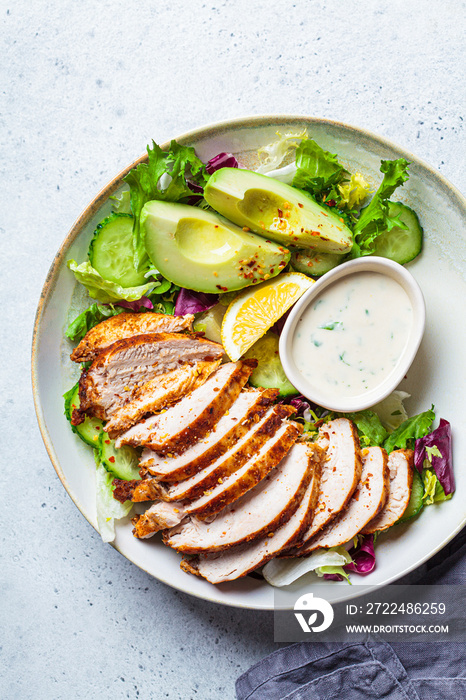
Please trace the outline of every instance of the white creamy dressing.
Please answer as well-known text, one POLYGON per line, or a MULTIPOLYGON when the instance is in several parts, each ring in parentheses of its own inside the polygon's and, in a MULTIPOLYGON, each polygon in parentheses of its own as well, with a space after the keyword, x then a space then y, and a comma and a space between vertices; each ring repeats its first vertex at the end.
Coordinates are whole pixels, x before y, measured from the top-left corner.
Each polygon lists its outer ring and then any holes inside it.
POLYGON ((318 392, 340 398, 358 396, 376 387, 392 373, 402 356, 408 340, 413 319, 413 309, 406 291, 393 279, 380 273, 364 271, 352 274, 338 280, 322 291, 304 310, 297 324, 293 340, 292 355, 296 367, 318 392))

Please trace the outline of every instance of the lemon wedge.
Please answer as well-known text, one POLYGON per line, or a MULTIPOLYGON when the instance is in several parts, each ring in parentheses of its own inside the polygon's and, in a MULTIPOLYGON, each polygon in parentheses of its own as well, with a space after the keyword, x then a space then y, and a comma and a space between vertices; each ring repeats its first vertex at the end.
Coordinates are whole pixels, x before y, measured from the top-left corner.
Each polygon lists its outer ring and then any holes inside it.
POLYGON ((314 280, 301 273, 292 272, 280 274, 270 280, 249 288, 240 294, 228 307, 222 322, 221 335, 223 347, 231 360, 236 361, 258 340, 262 337, 285 312, 314 284, 314 280))

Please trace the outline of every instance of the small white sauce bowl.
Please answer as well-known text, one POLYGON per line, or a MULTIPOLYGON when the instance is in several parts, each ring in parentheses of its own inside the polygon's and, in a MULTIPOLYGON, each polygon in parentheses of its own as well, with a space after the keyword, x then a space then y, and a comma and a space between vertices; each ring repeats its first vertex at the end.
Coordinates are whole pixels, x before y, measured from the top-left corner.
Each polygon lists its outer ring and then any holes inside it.
POLYGON ((343 412, 359 411, 370 407, 387 397, 399 384, 413 362, 423 336, 425 325, 425 304, 423 295, 419 286, 411 274, 402 266, 390 259, 372 256, 366 256, 342 264, 324 275, 302 296, 291 311, 280 336, 279 349, 280 359, 287 377, 299 392, 318 405, 328 409, 343 412), (408 296, 413 310, 411 326, 407 342, 396 366, 379 384, 366 392, 355 396, 341 397, 332 396, 331 388, 324 392, 313 385, 295 365, 292 349, 297 325, 307 306, 330 285, 342 278, 359 272, 376 272, 391 278, 403 288, 408 296))

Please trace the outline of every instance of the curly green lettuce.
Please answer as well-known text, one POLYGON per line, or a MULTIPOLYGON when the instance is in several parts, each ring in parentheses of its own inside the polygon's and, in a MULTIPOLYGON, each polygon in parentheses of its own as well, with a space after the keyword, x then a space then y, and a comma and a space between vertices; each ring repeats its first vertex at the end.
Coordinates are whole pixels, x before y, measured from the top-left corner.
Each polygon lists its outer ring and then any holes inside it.
POLYGON ((406 225, 397 217, 390 217, 389 212, 389 199, 395 190, 409 179, 408 168, 409 164, 406 159, 401 158, 393 161, 382 160, 380 169, 384 176, 382 182, 369 203, 361 212, 353 231, 354 239, 350 257, 355 258, 372 254, 374 241, 380 234, 390 230, 395 227, 406 229, 406 225))

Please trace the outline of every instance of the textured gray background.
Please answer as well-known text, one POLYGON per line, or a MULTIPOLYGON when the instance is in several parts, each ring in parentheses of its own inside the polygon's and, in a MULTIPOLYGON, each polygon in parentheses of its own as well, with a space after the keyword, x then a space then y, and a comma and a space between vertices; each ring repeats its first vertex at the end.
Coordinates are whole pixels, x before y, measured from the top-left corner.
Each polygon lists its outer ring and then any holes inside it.
POLYGON ((465 4, 456 0, 328 0, 235 0, 205 3, 188 0, 118 0, 98 2, 1 1, 1 65, 2 177, 1 229, 3 245, 0 307, 2 315, 0 418, 2 445, 0 536, 2 549, 0 615, 0 696, 5 699, 112 698, 233 699, 235 678, 251 664, 273 650, 271 614, 222 609, 167 588, 143 573, 102 542, 72 503, 57 478, 41 442, 31 400, 29 370, 30 338, 36 305, 49 264, 72 223, 100 188, 143 151, 150 138, 161 142, 196 127, 226 118, 267 113, 293 113, 332 118, 372 130, 415 152, 436 167, 458 187, 465 189, 463 116, 465 106, 463 45, 465 4))

